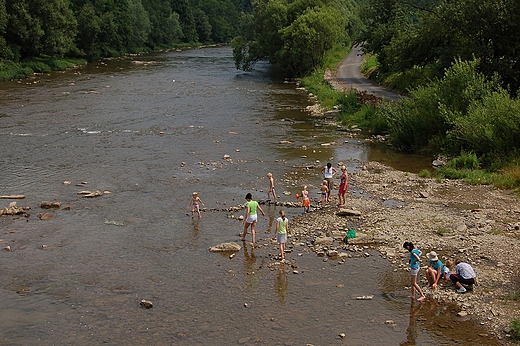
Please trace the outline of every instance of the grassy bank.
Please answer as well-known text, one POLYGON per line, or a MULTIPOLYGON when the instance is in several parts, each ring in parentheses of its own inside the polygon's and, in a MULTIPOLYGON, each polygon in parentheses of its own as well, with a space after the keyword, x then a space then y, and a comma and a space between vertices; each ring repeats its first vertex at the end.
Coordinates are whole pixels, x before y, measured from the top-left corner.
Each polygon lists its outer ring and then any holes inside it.
POLYGON ((62 71, 86 64, 86 60, 82 59, 72 59, 66 58, 58 59, 50 57, 42 56, 24 62, 0 61, 0 80, 24 79, 36 73, 48 73, 54 71, 62 71))
MULTIPOLYGON (((323 65, 307 77, 302 78, 300 84, 317 97, 321 105, 327 109, 339 109, 338 122, 345 126, 358 126, 369 133, 382 134, 390 132, 390 134, 404 132, 403 128, 396 128, 395 122, 390 129, 389 115, 394 115, 387 109, 394 106, 384 102, 378 104, 364 103, 361 97, 355 92, 344 93, 336 91, 325 81, 324 76, 327 69, 335 70, 337 66, 351 50, 346 47, 339 47, 327 53, 323 65)), ((459 179, 473 185, 486 184, 491 184, 500 188, 520 190, 520 156, 513 150, 506 155, 492 154, 477 155, 470 151, 466 153, 463 149, 458 156, 452 154, 446 165, 434 171, 428 170, 421 172, 421 176, 435 177, 440 180, 445 179, 459 179)), ((377 70, 377 58, 369 57, 361 69, 374 74, 377 70)), ((432 154, 441 152, 438 147, 432 154)), ((402 136, 407 139, 412 135, 406 135, 402 136)), ((446 141, 444 147, 450 144, 446 141)))

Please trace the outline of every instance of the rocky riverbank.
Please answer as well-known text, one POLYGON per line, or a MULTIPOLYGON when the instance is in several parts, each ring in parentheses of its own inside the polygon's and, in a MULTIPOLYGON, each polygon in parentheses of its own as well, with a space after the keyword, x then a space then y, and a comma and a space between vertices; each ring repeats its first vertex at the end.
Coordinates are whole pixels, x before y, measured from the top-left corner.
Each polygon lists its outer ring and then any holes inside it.
POLYGON ((423 253, 423 268, 420 273, 420 285, 426 287, 425 270, 428 262, 425 253, 435 250, 444 263, 448 259, 461 258, 471 264, 478 273, 479 284, 471 293, 457 294, 452 283, 446 283, 436 290, 424 289, 429 299, 451 302, 459 306, 463 315, 468 314, 477 320, 505 345, 512 344, 509 334, 511 319, 520 318, 519 312, 520 273, 518 269, 518 250, 520 246, 520 203, 514 192, 498 190, 490 186, 469 186, 459 181, 447 180, 440 182, 434 179, 420 177, 414 174, 398 171, 376 162, 371 162, 349 176, 353 188, 348 195, 348 208, 359 212, 361 216, 339 216, 339 208, 330 207, 293 218, 291 227, 292 237, 288 239, 292 246, 306 244, 319 255, 331 255, 326 251, 332 251, 333 258, 337 252, 342 262, 346 256, 362 256, 371 248, 376 249, 395 266, 396 271, 408 269, 407 260, 409 255, 401 246, 406 241, 412 241, 423 253), (354 225, 358 234, 364 237, 346 246, 342 241, 349 224, 354 225), (334 243, 326 242, 327 238, 334 238, 334 243))

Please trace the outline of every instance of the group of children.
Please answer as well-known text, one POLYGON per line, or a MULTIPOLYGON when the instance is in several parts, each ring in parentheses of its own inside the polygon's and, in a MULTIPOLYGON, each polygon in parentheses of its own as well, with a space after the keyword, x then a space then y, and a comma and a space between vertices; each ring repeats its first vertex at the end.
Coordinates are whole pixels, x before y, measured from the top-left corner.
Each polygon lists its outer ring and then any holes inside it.
MULTIPOLYGON (((257 211, 260 211, 264 217, 266 215, 257 202, 252 200, 252 196, 249 192, 246 196, 246 216, 244 222, 244 229, 241 238, 244 242, 249 228, 251 229, 252 238, 252 242, 255 243, 256 233, 255 228, 257 221, 257 211)), ((285 244, 287 240, 288 220, 283 209, 279 211, 280 216, 276 219, 276 229, 274 233, 273 239, 276 238, 280 247, 280 254, 281 260, 285 260, 285 244)), ((326 178, 320 187, 321 200, 318 202, 323 205, 330 202, 331 183, 333 176, 337 171, 328 163, 327 166, 328 170, 324 169, 326 178)), ((339 191, 339 196, 340 206, 345 206, 345 196, 348 186, 347 170, 345 166, 341 167, 342 173, 339 191)), ((197 192, 193 192, 188 208, 191 208, 191 214, 192 220, 197 212, 198 218, 202 218, 200 209, 200 205, 205 206, 203 202, 199 197, 197 192)), ((302 198, 303 214, 309 213, 311 204, 309 193, 305 184, 300 196, 296 195, 296 199, 302 198)), ((275 203, 278 198, 275 189, 275 182, 272 173, 266 173, 269 180, 269 188, 267 192, 267 201, 270 202, 272 197, 275 203)))
MULTIPOLYGON (((427 254, 429 264, 426 270, 427 286, 436 289, 439 285, 442 279, 447 282, 451 282, 456 285, 458 293, 465 293, 469 290, 473 290, 473 285, 477 283, 477 277, 475 272, 471 265, 459 259, 455 260, 448 260, 444 265, 434 250, 427 254), (452 273, 452 267, 454 270, 452 273)), ((412 242, 404 242, 403 247, 410 252, 410 256, 409 263, 411 271, 411 298, 415 300, 416 292, 420 294, 418 301, 424 301, 426 297, 423 291, 417 282, 417 278, 421 264, 421 251, 416 248, 412 242)))

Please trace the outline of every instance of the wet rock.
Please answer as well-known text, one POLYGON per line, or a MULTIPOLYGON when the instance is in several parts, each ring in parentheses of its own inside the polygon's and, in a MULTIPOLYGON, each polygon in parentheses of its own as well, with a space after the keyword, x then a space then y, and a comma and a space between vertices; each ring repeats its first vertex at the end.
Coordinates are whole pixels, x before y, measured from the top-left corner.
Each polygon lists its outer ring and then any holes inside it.
POLYGON ((49 220, 55 217, 53 216, 55 215, 48 213, 40 213, 42 214, 38 214, 37 217, 41 220, 49 220))
POLYGON ((231 242, 227 243, 222 243, 218 245, 209 248, 210 253, 211 252, 237 252, 241 250, 241 246, 238 244, 234 242, 231 242))
POLYGON ((334 250, 328 250, 327 252, 327 256, 330 257, 337 257, 338 255, 338 251, 334 250))
POLYGON ((84 191, 80 191, 76 193, 79 195, 83 195, 83 197, 85 197, 89 198, 102 196, 103 194, 102 192, 98 190, 93 191, 89 191, 85 190, 84 191))
POLYGON ((54 202, 46 201, 42 201, 40 207, 43 209, 60 209, 62 204, 61 202, 54 202))
POLYGON ((16 202, 11 202, 7 208, 2 208, 4 209, 0 210, 0 215, 13 215, 24 214, 25 212, 26 211, 22 208, 18 207, 16 202))
POLYGON ((141 299, 140 306, 141 306, 147 309, 149 309, 153 307, 153 303, 150 301, 143 299, 142 301, 141 299))

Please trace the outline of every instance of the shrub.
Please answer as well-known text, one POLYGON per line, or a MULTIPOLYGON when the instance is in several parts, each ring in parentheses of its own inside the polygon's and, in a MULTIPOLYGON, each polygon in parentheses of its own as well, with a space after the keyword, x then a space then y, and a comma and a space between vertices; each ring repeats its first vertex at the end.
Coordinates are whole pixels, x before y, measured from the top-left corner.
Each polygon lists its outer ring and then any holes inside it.
POLYGON ((480 164, 479 165, 479 160, 475 154, 473 153, 467 153, 463 151, 458 157, 454 158, 448 162, 447 167, 455 169, 460 169, 475 170, 479 168, 480 164))
POLYGON ((35 62, 29 62, 24 64, 24 65, 32 70, 36 73, 46 73, 51 71, 52 70, 50 66, 49 66, 43 62, 33 61, 35 62))
POLYGON ((432 174, 428 169, 425 169, 421 170, 418 174, 420 177, 429 178, 433 175, 432 174))

